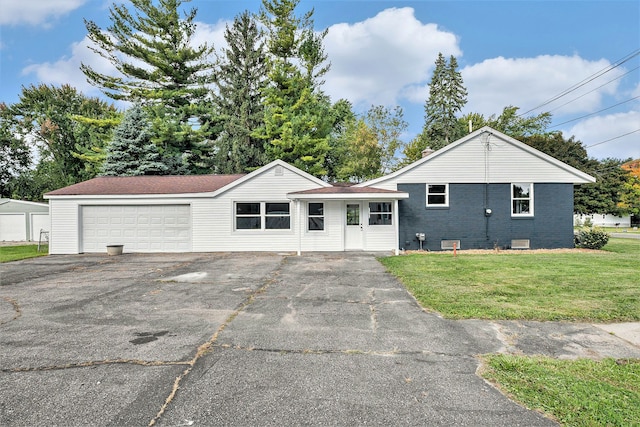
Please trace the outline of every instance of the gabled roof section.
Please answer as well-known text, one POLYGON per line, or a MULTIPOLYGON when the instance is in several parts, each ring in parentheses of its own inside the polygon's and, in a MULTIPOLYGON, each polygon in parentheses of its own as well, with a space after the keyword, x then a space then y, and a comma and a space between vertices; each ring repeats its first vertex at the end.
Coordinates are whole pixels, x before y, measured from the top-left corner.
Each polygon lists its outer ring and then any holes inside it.
POLYGON ((380 185, 385 186, 393 182, 398 183, 413 179, 419 175, 427 175, 432 182, 461 182, 465 183, 478 182, 568 182, 576 184, 595 182, 595 178, 540 151, 487 126, 485 126, 397 171, 379 178, 358 184, 357 187, 380 185), (421 174, 418 170, 429 171, 421 174))
POLYGON ((233 182, 232 184, 220 189, 213 195, 218 195, 230 190, 235 187, 253 179, 275 168, 280 167, 300 176, 321 187, 331 187, 331 184, 328 183, 281 160, 277 159, 263 166, 233 182))
POLYGON ((46 207, 50 206, 46 203, 35 202, 6 198, 0 198, 0 205, 11 203, 12 204, 24 205, 42 207, 46 207))
POLYGON ((214 192, 245 176, 241 174, 235 175, 195 175, 173 176, 148 176, 115 177, 107 176, 99 177, 46 193, 44 197, 87 195, 156 195, 202 193, 214 192))

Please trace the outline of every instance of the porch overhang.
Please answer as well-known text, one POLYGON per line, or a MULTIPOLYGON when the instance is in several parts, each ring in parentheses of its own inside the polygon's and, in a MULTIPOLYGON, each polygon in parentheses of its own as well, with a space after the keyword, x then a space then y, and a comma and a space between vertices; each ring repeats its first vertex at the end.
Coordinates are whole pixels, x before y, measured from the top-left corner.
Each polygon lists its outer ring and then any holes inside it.
POLYGON ((345 200, 397 200, 409 198, 409 193, 402 191, 389 190, 370 187, 329 187, 288 193, 287 198, 294 200, 298 200, 302 201, 309 200, 334 200, 338 201, 345 200))

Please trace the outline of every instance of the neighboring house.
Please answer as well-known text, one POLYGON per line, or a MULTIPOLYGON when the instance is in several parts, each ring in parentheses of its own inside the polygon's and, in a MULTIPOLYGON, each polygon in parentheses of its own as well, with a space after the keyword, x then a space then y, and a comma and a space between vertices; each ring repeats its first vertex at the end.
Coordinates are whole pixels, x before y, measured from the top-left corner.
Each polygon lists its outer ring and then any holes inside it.
POLYGON ((418 249, 420 244, 415 234, 424 233, 423 249, 431 250, 451 249, 454 244, 460 249, 497 248, 573 248, 573 184, 596 182, 594 178, 525 144, 488 127, 484 127, 391 174, 358 185, 408 192, 409 198, 399 202, 399 242, 403 249, 418 249))
POLYGON ((106 252, 106 245, 123 244, 125 252, 301 251, 395 251, 420 248, 416 233, 425 233, 424 249, 436 250, 451 248, 454 242, 460 249, 504 247, 543 248, 573 247, 573 185, 596 181, 592 177, 490 128, 483 128, 390 175, 352 186, 331 185, 279 160, 243 175, 100 177, 48 193, 52 221, 49 252, 53 254, 71 254, 87 252, 106 252))
POLYGON ((622 215, 622 216, 606 214, 574 214, 574 226, 583 226, 586 220, 588 222, 593 226, 604 227, 631 227, 632 218, 631 215, 622 215))
POLYGON ((49 231, 49 205, 45 203, 40 203, 10 199, 0 199, 0 241, 38 241, 40 237, 40 230, 49 231))

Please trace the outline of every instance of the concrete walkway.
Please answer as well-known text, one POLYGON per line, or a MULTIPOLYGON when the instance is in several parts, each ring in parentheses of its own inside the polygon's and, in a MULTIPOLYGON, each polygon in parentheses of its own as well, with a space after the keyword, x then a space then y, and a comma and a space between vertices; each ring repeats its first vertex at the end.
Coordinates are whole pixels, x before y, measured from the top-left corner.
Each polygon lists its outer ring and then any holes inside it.
POLYGON ((550 426, 556 423, 514 403, 476 375, 479 354, 499 352, 546 354, 556 357, 640 357, 640 347, 591 325, 526 322, 449 321, 423 311, 401 285, 368 253, 333 254, 310 254, 300 257, 272 254, 184 254, 47 257, 0 265, 0 425, 162 425, 433 425, 550 426))

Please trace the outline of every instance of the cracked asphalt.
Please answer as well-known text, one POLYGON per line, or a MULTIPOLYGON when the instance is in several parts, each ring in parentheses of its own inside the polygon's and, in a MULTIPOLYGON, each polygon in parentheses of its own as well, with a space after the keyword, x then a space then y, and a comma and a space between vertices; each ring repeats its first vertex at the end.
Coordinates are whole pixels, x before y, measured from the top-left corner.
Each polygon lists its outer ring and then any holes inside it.
POLYGON ((545 426, 556 425, 553 421, 514 403, 476 375, 479 354, 499 352, 549 355, 555 357, 640 357, 640 348, 591 325, 525 322, 450 321, 422 310, 404 288, 369 253, 309 254, 301 256, 250 253, 246 254, 147 254, 50 256, 0 265, 0 426, 55 425, 73 426, 300 425, 440 425, 545 426))

